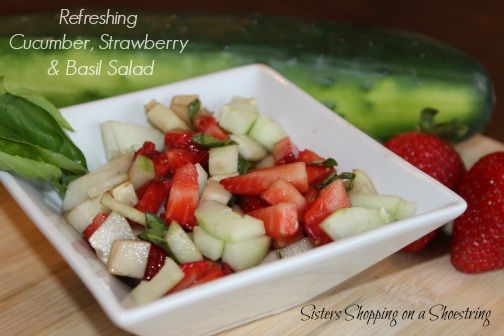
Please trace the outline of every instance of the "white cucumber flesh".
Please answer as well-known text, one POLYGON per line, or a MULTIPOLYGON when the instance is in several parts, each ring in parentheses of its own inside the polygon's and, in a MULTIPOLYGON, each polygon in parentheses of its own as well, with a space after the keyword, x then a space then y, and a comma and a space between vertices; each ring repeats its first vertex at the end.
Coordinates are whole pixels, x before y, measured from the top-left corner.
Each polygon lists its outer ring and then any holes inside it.
POLYGON ((236 173, 238 171, 239 151, 238 145, 233 145, 211 148, 209 151, 209 160, 208 164, 209 168, 209 174, 212 176, 219 175, 236 173))
POLYGON ((286 132, 284 130, 276 120, 271 117, 267 115, 259 115, 252 126, 248 134, 248 135, 261 144, 271 153, 273 149, 274 144, 287 136, 286 132))
POLYGON ((260 264, 270 250, 271 238, 265 235, 262 235, 257 237, 237 242, 225 242, 224 251, 222 257, 222 261, 228 264, 233 270, 238 271, 244 270, 260 264))
POLYGON ((227 242, 235 242, 250 239, 265 234, 264 223, 260 220, 247 215, 242 216, 241 214, 235 212, 229 207, 217 201, 211 200, 201 201, 195 212, 198 223, 204 230, 210 234, 227 242))
POLYGON ((181 226, 175 221, 172 221, 169 226, 165 236, 166 243, 167 243, 173 256, 179 264, 183 263, 198 261, 203 259, 201 252, 181 226))
POLYGON ((224 241, 208 233, 200 226, 196 226, 193 230, 193 237, 194 243, 198 248, 203 255, 208 258, 215 261, 221 258, 223 253, 224 247, 224 241))

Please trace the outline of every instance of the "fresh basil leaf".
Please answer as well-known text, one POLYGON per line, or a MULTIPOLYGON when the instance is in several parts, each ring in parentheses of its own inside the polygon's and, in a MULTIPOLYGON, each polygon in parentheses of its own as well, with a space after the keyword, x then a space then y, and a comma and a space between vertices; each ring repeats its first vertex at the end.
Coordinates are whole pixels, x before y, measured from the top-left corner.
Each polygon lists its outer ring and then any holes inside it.
MULTIPOLYGON (((58 108, 57 108, 49 101, 41 95, 33 91, 26 88, 8 88, 7 92, 12 95, 17 96, 26 100, 48 112, 56 121, 61 127, 70 131, 75 131, 62 115, 58 108)), ((0 78, 0 82, 1 80, 3 83, 3 78, 0 78)))
POLYGON ((250 161, 244 159, 240 157, 238 161, 238 171, 239 175, 242 175, 247 173, 250 169, 254 167, 254 163, 250 161))
POLYGON ((229 139, 218 139, 207 133, 199 133, 190 138, 193 141, 203 147, 211 148, 227 146, 228 145, 238 144, 233 140, 229 139))
POLYGON ((197 98, 196 97, 188 106, 188 112, 190 121, 192 122, 197 114, 201 107, 201 101, 197 98))
POLYGON ((170 249, 165 239, 165 236, 168 229, 167 225, 162 219, 155 215, 146 212, 146 225, 145 238, 149 241, 163 248, 168 252, 170 252, 170 249))
POLYGON ((48 182, 57 190, 60 195, 62 195, 67 186, 60 181, 63 172, 56 166, 28 158, 8 154, 0 151, 0 169, 2 170, 14 172, 25 179, 34 180, 43 180, 48 182))
POLYGON ((349 181, 349 185, 346 188, 347 192, 353 188, 353 182, 355 178, 355 174, 350 172, 342 172, 341 174, 337 174, 336 172, 332 174, 327 178, 320 184, 316 186, 316 188, 321 189, 325 187, 331 183, 335 180, 340 179, 349 181))
POLYGON ((82 166, 86 169, 86 161, 84 156, 80 149, 75 145, 53 117, 49 113, 39 106, 34 104, 27 100, 4 91, 0 96, 0 111, 2 119, 2 127, 9 130, 16 135, 15 140, 22 140, 28 143, 35 144, 40 147, 62 155, 82 166))

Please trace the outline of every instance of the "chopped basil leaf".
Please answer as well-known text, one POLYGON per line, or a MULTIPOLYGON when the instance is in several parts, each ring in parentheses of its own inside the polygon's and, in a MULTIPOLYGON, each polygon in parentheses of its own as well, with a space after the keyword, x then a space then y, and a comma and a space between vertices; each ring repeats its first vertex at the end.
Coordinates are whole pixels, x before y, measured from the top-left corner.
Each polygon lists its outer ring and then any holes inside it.
POLYGON ((326 160, 322 161, 315 161, 310 164, 315 165, 316 165, 320 164, 329 167, 333 167, 338 166, 338 164, 336 160, 332 158, 327 158, 326 160))
POLYGON ((195 119, 194 118, 200 109, 201 105, 201 101, 197 98, 196 97, 188 106, 188 111, 191 122, 195 119))
POLYGON ((237 144, 236 142, 230 139, 220 139, 216 138, 209 134, 205 133, 198 133, 191 138, 192 141, 203 147, 211 148, 220 147, 237 144))
POLYGON ((254 164, 253 162, 246 160, 240 157, 238 161, 238 171, 239 175, 242 175, 248 172, 249 170, 249 169, 253 168, 254 164))
POLYGON ((355 178, 355 174, 350 172, 344 172, 340 174, 334 173, 325 180, 320 184, 316 186, 319 190, 325 187, 335 180, 339 179, 344 180, 348 180, 349 182, 348 186, 346 186, 346 190, 348 191, 352 189, 353 187, 353 182, 355 178))
POLYGON ((141 234, 141 238, 151 242, 163 248, 168 252, 170 251, 169 247, 165 239, 166 231, 167 233, 168 228, 167 224, 159 217, 150 213, 146 213, 146 230, 142 236, 141 234))

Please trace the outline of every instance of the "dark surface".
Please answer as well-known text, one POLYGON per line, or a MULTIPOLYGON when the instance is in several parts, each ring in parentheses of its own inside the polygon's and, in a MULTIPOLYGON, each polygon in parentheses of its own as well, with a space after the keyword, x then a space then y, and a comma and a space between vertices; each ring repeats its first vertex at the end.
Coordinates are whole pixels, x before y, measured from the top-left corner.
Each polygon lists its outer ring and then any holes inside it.
POLYGON ((430 36, 452 45, 479 60, 488 71, 493 81, 497 98, 495 111, 491 122, 484 133, 504 143, 504 105, 501 100, 504 95, 504 68, 501 64, 504 54, 504 2, 496 0, 467 1, 461 2, 453 0, 443 1, 375 1, 371 0, 337 1, 323 1, 319 0, 307 1, 298 0, 285 2, 260 0, 252 2, 238 1, 210 1, 196 0, 174 1, 135 1, 131 0, 115 1, 72 1, 54 0, 50 2, 33 1, 16 1, 6 0, 2 5, 1 15, 25 14, 48 11, 58 11, 62 8, 123 8, 143 10, 158 10, 168 14, 175 11, 195 10, 213 12, 257 12, 272 13, 302 17, 391 27, 413 31, 430 36))

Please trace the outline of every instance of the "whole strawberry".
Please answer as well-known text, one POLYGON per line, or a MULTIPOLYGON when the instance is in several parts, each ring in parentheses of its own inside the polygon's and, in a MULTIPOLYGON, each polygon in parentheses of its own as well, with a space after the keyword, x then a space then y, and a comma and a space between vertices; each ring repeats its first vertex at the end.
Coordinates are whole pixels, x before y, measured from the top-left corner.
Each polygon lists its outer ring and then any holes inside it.
MULTIPOLYGON (((434 124, 434 118, 438 111, 431 109, 424 109, 421 114, 419 126, 417 130, 396 135, 384 143, 386 147, 416 167, 432 177, 447 187, 455 191, 457 190, 460 183, 467 170, 459 154, 454 148, 450 140, 462 135, 465 129, 455 122, 446 124, 434 124)), ((437 230, 424 236, 407 246, 402 250, 413 252, 423 249, 437 234, 437 230)))
POLYGON ((458 192, 466 201, 468 206, 465 212, 455 220, 451 248, 451 260, 454 266, 461 271, 468 273, 476 273, 488 271, 504 267, 504 152, 496 152, 482 157, 469 171, 463 179, 458 192))

